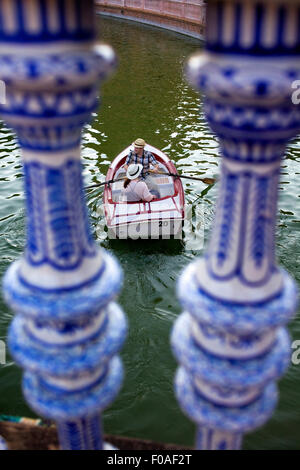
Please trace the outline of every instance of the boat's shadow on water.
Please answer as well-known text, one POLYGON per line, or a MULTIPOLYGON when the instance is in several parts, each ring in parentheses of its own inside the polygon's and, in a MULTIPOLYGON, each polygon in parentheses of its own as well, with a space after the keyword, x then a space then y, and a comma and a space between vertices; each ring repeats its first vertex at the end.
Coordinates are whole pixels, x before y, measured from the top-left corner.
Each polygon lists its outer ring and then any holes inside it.
POLYGON ((102 242, 102 246, 107 249, 114 251, 119 254, 124 253, 132 253, 130 252, 138 253, 151 254, 160 253, 168 255, 178 255, 184 252, 184 243, 182 239, 115 239, 107 239, 102 242))

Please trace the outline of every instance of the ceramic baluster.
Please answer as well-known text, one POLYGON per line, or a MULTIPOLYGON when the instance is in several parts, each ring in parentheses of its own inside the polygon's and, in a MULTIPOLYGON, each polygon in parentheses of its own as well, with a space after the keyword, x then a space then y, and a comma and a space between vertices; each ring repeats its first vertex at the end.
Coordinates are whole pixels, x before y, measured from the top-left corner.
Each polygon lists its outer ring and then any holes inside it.
POLYGON ((222 155, 222 161, 217 206, 209 245, 205 255, 188 266, 180 277, 178 288, 179 299, 185 311, 177 320, 172 333, 172 344, 175 355, 180 364, 176 377, 176 394, 183 410, 197 425, 196 448, 201 449, 239 449, 243 435, 264 424, 273 414, 278 399, 277 382, 289 365, 291 353, 289 336, 285 325, 296 311, 297 295, 295 283, 287 273, 276 264, 275 239, 278 186, 281 162, 288 140, 300 133, 300 107, 292 98, 294 82, 300 79, 300 2, 292 0, 263 1, 211 0, 208 4, 206 42, 204 51, 190 58, 187 71, 190 82, 204 93, 204 109, 209 124, 219 139, 222 155))
POLYGON ((16 132, 21 149, 24 171, 27 229, 26 249, 22 257, 10 266, 4 278, 3 287, 6 300, 16 314, 11 324, 8 338, 10 351, 18 364, 25 369, 23 380, 23 391, 27 401, 35 412, 57 423, 61 449, 100 449, 104 448, 100 415, 115 397, 121 385, 123 372, 118 354, 126 335, 126 321, 124 315, 114 300, 121 287, 123 273, 115 259, 96 245, 90 230, 83 186, 80 147, 82 129, 98 107, 99 84, 116 66, 116 58, 111 47, 95 43, 95 19, 92 0, 3 0, 0 4, 0 78, 6 85, 6 98, 0 109, 2 118, 16 132))

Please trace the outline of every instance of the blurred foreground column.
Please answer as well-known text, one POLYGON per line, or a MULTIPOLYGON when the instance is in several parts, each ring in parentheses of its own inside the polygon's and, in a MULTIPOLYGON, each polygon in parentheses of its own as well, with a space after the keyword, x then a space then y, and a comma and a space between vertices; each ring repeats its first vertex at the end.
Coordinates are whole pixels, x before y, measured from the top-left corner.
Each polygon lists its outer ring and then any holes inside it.
POLYGON ((296 103, 295 88, 300 77, 300 0, 210 0, 208 6, 206 49, 203 54, 193 56, 188 63, 188 75, 192 84, 205 93, 204 105, 206 116, 212 129, 219 137, 223 158, 221 170, 219 195, 210 243, 205 256, 187 267, 179 280, 179 297, 185 311, 176 322, 172 334, 172 343, 175 355, 181 364, 176 377, 176 394, 183 410, 198 426, 197 449, 240 449, 243 434, 260 426, 271 417, 277 401, 276 381, 284 372, 289 364, 291 352, 289 336, 284 326, 295 313, 297 296, 295 284, 285 271, 277 267, 275 257, 275 235, 277 196, 281 159, 284 155, 286 143, 300 131, 300 104, 296 103))
POLYGON ((80 156, 80 144, 82 128, 97 108, 100 81, 114 68, 116 60, 110 46, 94 46, 95 30, 92 0, 3 0, 0 4, 0 77, 6 85, 6 102, 1 107, 1 114, 6 123, 16 131, 22 151, 24 168, 27 216, 27 244, 24 256, 9 267, 4 279, 4 293, 7 301, 17 314, 12 323, 9 334, 9 348, 16 361, 24 368, 23 391, 30 406, 38 413, 57 422, 61 449, 103 449, 100 413, 116 396, 122 380, 122 365, 117 355, 126 335, 126 322, 123 314, 113 300, 121 286, 122 274, 118 265, 112 257, 96 246, 90 232, 83 191, 80 156))
POLYGON ((7 446, 5 441, 0 435, 0 450, 7 450, 7 446))

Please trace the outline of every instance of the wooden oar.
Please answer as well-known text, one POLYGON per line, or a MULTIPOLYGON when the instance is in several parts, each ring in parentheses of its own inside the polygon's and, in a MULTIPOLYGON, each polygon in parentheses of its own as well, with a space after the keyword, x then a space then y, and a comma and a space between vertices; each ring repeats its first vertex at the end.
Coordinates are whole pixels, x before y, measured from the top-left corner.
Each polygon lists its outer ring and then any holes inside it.
POLYGON ((188 176, 178 174, 161 172, 157 172, 150 170, 151 172, 156 174, 167 175, 169 176, 183 178, 188 179, 195 180, 203 182, 208 185, 214 184, 217 181, 213 178, 207 178, 209 177, 203 178, 199 178, 188 176))
MULTIPOLYGON (((166 172, 155 172, 152 170, 149 171, 155 174, 165 175, 169 176, 182 178, 200 181, 203 182, 208 185, 214 184, 217 181, 213 178, 209 178, 207 177, 205 178, 199 178, 188 176, 182 175, 166 172)), ((108 180, 110 181, 106 181, 92 185, 86 187, 85 189, 90 189, 98 187, 103 185, 110 184, 115 182, 124 180, 125 178, 126 177, 121 177, 123 178, 108 180)))
POLYGON ((114 179, 107 181, 106 181, 85 187, 85 189, 90 189, 104 185, 109 184, 116 182, 121 181, 125 179, 125 177, 121 177, 123 178, 115 179, 114 181, 114 179))

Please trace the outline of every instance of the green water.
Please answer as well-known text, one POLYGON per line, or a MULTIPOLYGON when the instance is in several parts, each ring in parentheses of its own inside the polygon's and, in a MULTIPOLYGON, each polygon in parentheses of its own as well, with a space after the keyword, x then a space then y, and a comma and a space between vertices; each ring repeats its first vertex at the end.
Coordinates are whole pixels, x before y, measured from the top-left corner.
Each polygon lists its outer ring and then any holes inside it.
MULTIPOLYGON (((112 45, 118 53, 120 62, 117 74, 102 87, 102 105, 92 124, 85 128, 82 152, 86 185, 103 180, 111 160, 137 137, 142 137, 154 146, 163 150, 177 163, 177 168, 186 174, 214 176, 218 174, 220 161, 217 140, 206 125, 201 109, 201 97, 189 87, 182 77, 185 59, 199 47, 198 41, 177 34, 130 22, 106 18, 99 18, 102 39, 112 45)), ((183 268, 202 252, 200 244, 187 234, 186 242, 151 241, 137 242, 107 240, 101 207, 102 190, 96 189, 88 193, 88 204, 96 241, 117 257, 125 273, 125 282, 119 301, 128 316, 130 330, 122 355, 126 373, 123 387, 117 399, 104 414, 105 432, 160 441, 193 445, 195 426, 181 413, 173 393, 173 381, 176 365, 169 346, 169 338, 172 325, 181 310, 176 298, 176 281, 183 268)), ((1 199, 0 212, 0 273, 2 277, 9 264, 22 254, 25 239, 23 178, 19 149, 13 134, 2 126, 0 130, 1 199)), ((278 261, 299 281, 300 178, 300 141, 290 143, 282 168, 280 191, 277 245, 278 261)), ((244 442, 244 449, 300 449, 299 431, 300 427, 300 366, 291 366, 280 385, 280 401, 274 416, 263 428, 247 436, 244 442)), ((7 353, 7 364, 0 369, 0 413, 35 416, 25 403, 21 391, 21 373, 7 353)), ((199 182, 184 182, 187 200, 190 204, 197 196, 204 214, 205 243, 208 239, 217 193, 217 185, 209 188, 199 182)), ((4 339, 13 314, 1 299, 0 312, 0 339, 4 339)), ((300 339, 300 325, 298 316, 289 327, 293 339, 300 339)))

